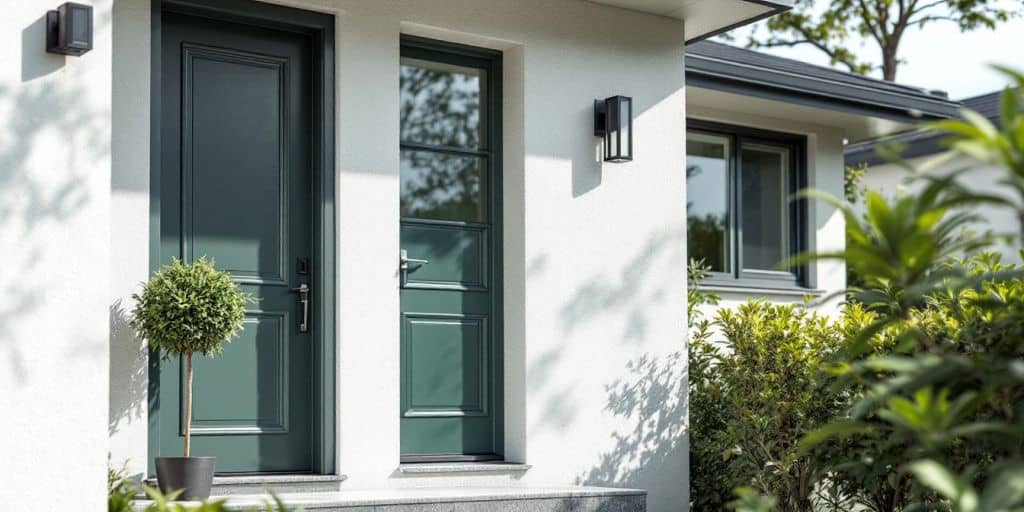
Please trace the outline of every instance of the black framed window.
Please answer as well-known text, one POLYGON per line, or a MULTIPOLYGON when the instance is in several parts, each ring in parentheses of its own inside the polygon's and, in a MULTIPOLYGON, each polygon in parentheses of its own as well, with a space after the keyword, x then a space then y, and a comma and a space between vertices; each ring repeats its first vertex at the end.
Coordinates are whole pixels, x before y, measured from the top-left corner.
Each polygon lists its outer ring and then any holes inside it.
POLYGON ((687 196, 688 258, 703 260, 710 268, 709 283, 715 284, 776 287, 805 285, 803 267, 783 268, 779 264, 802 250, 806 231, 805 200, 793 200, 794 193, 806 186, 806 139, 801 136, 689 119, 687 135, 687 196))

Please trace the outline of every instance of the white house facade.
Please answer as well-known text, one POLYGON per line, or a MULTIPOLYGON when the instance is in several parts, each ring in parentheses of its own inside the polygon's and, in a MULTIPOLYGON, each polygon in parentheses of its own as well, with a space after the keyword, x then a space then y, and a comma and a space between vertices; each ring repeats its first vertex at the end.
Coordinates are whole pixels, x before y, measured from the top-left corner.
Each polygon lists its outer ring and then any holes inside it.
POLYGON ((787 302, 844 288, 844 265, 832 262, 779 270, 777 261, 797 251, 842 248, 843 219, 833 209, 787 200, 800 187, 842 191, 843 143, 909 128, 917 117, 948 117, 956 105, 923 91, 866 81, 699 40, 792 6, 787 0, 529 0, 300 0, 96 0, 90 3, 89 51, 77 57, 47 53, 47 2, 33 0, 8 4, 0 26, 0 262, 0 410, 5 411, 1 500, 42 504, 33 510, 101 510, 107 465, 127 461, 133 476, 152 477, 154 457, 181 453, 180 363, 151 352, 127 324, 139 284, 173 258, 211 257, 260 301, 247 312, 244 332, 218 358, 197 363, 193 452, 216 456, 223 492, 259 491, 268 483, 303 498, 307 507, 412 507, 450 501, 451 510, 511 510, 515 500, 532 500, 536 510, 687 510, 686 263, 697 256, 714 265, 708 286, 732 304, 754 296, 787 302), (622 107, 619 122, 598 136, 595 110, 622 107))

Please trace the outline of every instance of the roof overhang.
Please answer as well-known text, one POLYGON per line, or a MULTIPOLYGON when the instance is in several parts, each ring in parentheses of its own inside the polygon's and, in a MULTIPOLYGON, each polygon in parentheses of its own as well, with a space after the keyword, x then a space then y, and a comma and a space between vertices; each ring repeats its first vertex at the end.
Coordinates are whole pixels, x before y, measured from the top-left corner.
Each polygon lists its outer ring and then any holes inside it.
POLYGON ((795 0, 589 0, 593 2, 652 14, 684 20, 687 43, 692 43, 759 20, 792 8, 795 0))
POLYGON ((779 126, 790 125, 801 125, 834 128, 842 131, 845 138, 855 142, 911 130, 916 126, 916 122, 900 121, 869 115, 855 114, 828 108, 815 107, 698 87, 688 87, 686 94, 687 116, 695 119, 722 120, 721 113, 733 114, 730 119, 744 119, 750 122, 752 126, 759 126, 759 122, 768 127, 776 126, 770 120, 779 120, 779 126))
POLYGON ((728 61, 708 56, 689 53, 686 58, 686 83, 688 87, 696 87, 745 96, 868 117, 886 119, 900 123, 915 123, 922 120, 950 118, 956 116, 959 106, 958 102, 919 91, 874 87, 842 82, 821 77, 809 76, 778 69, 728 61))

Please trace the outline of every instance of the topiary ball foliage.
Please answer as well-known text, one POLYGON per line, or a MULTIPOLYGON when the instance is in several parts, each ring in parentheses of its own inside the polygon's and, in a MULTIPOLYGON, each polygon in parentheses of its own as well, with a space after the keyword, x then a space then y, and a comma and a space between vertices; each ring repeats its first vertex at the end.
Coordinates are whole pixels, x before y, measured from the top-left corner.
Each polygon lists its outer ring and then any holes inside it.
POLYGON ((246 302, 254 301, 251 296, 241 291, 228 272, 217 271, 214 262, 205 258, 186 264, 175 258, 172 263, 155 272, 148 282, 143 284, 142 294, 132 294, 136 302, 131 323, 140 336, 148 340, 151 347, 162 350, 164 358, 192 353, 210 356, 221 353, 223 344, 236 336, 242 327, 246 302))

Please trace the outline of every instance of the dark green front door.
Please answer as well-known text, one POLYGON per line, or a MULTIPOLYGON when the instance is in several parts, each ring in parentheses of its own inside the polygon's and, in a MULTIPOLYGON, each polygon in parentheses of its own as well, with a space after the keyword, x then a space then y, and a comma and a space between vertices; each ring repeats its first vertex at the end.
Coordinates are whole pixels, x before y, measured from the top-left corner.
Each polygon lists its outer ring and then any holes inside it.
MULTIPOLYGON (((195 364, 192 455, 216 455, 218 472, 299 472, 312 470, 312 388, 310 319, 295 288, 312 283, 311 200, 311 43, 305 35, 164 11, 161 28, 160 254, 164 264, 173 256, 189 261, 208 255, 259 301, 247 312, 242 333, 217 358, 199 358, 195 364)), ((157 455, 181 455, 182 445, 181 363, 176 359, 160 363, 156 429, 157 455)))
POLYGON ((491 52, 427 41, 404 39, 400 69, 401 87, 401 343, 401 450, 403 461, 500 459, 501 447, 501 406, 500 275, 499 135, 497 131, 500 100, 498 56, 491 52))

